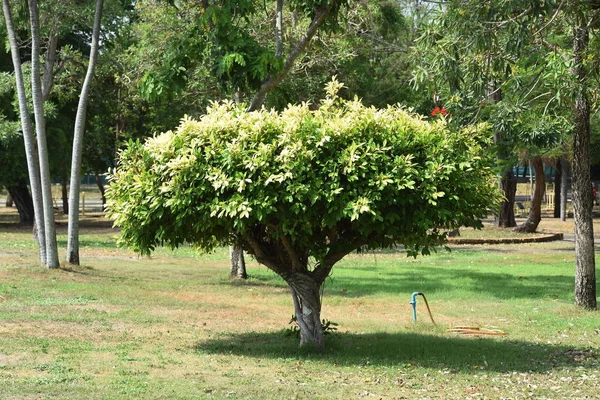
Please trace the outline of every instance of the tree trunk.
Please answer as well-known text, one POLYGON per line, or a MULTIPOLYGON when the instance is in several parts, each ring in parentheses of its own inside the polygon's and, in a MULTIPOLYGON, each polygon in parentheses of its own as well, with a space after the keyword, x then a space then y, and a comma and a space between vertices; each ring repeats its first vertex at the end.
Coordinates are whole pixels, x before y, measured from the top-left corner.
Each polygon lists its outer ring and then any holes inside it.
POLYGON ((68 239, 67 248, 67 262, 70 264, 79 265, 79 201, 81 177, 81 167, 83 148, 83 139, 85 128, 86 113, 89 96, 89 90, 92 81, 98 53, 98 46, 103 0, 96 0, 96 6, 94 24, 90 56, 88 67, 84 82, 81 91, 76 116, 74 134, 72 157, 69 205, 68 229, 67 234, 68 239))
POLYGON ((241 247, 235 246, 229 246, 230 262, 230 279, 234 280, 241 279, 247 279, 247 276, 243 251, 241 247))
POLYGON ((560 215, 561 221, 565 222, 567 217, 568 178, 569 168, 569 163, 564 155, 561 159, 561 181, 560 204, 560 215))
POLYGON ((515 199, 517 186, 517 180, 512 170, 512 169, 504 174, 499 182, 499 186, 504 194, 504 199, 501 204, 497 221, 497 226, 504 228, 511 228, 516 226, 514 210, 515 199))
POLYGON ((33 224, 35 217, 32 197, 31 196, 27 187, 24 183, 19 185, 11 186, 7 186, 8 193, 14 201, 14 203, 18 211, 20 219, 20 223, 25 224, 33 224))
POLYGON ((35 217, 33 233, 34 239, 39 243, 39 254, 40 264, 46 265, 46 237, 44 227, 44 213, 40 174, 39 158, 33 133, 21 65, 19 50, 19 45, 16 36, 9 4, 8 0, 2 0, 3 11, 6 23, 7 35, 9 39, 14 70, 17 93, 19 105, 19 111, 26 155, 29 179, 34 210, 35 217))
POLYGON ((8 192, 6 198, 5 203, 5 207, 13 207, 14 201, 13 203, 12 195, 11 197, 10 192, 8 192))
POLYGON ((573 48, 574 64, 572 72, 577 80, 574 109, 573 148, 572 174, 573 184, 573 202, 575 229, 575 248, 576 262, 575 285, 575 304, 587 310, 593 310, 597 308, 596 289, 594 242, 593 232, 592 205, 589 150, 590 144, 590 105, 586 90, 586 78, 587 72, 583 63, 583 58, 587 51, 589 40, 589 34, 587 25, 584 21, 580 21, 579 25, 574 28, 573 48))
POLYGON ((68 202, 68 180, 66 175, 61 176, 61 191, 62 205, 63 213, 68 216, 68 209, 69 211, 68 202))
POLYGON ((324 350, 324 333, 321 324, 320 312, 321 312, 320 290, 321 284, 315 281, 308 272, 301 273, 296 272, 285 278, 291 290, 294 305, 296 320, 300 330, 300 347, 311 346, 320 352, 324 350))
POLYGON ((95 181, 99 190, 101 195, 102 209, 103 211, 106 205, 105 188, 102 182, 101 177, 98 171, 94 171, 95 177, 95 181))
POLYGON ((545 192, 545 184, 544 165, 541 157, 536 157, 532 160, 533 168, 535 172, 535 187, 533 193, 530 210, 526 221, 515 229, 516 232, 527 233, 531 233, 535 232, 541 220, 541 208, 545 192))
POLYGON ((45 126, 44 105, 40 72, 40 39, 39 16, 37 0, 28 0, 30 18, 31 36, 31 69, 32 95, 38 150, 43 209, 46 250, 46 266, 51 269, 59 267, 53 204, 51 186, 51 180, 48 156, 45 126))
POLYGON ((560 198, 561 189, 562 171, 562 167, 560 158, 556 158, 555 161, 554 187, 554 192, 553 215, 554 218, 560 218, 560 203, 561 205, 560 198))

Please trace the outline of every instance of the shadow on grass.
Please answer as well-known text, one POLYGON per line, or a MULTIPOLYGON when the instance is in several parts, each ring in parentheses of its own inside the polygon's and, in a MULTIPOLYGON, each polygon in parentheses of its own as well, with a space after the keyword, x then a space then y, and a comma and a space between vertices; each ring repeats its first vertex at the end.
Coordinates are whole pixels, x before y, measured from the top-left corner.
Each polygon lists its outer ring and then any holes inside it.
POLYGON ((567 347, 501 339, 482 338, 444 337, 427 334, 407 333, 384 333, 366 334, 338 333, 326 337, 325 352, 320 354, 304 350, 298 348, 298 339, 282 332, 260 333, 230 334, 224 337, 200 342, 193 348, 200 353, 278 359, 309 359, 340 366, 368 366, 388 367, 449 369, 453 371, 466 373, 484 370, 502 373, 509 372, 543 372, 558 368, 567 368, 576 367, 588 369, 598 369, 599 356, 577 361, 567 355, 572 348, 567 347))
POLYGON ((481 293, 501 299, 522 298, 538 298, 549 297, 553 298, 570 299, 572 295, 573 277, 566 275, 533 275, 527 274, 519 275, 510 273, 492 272, 484 272, 463 268, 459 269, 453 268, 419 266, 414 269, 400 268, 396 271, 386 271, 378 273, 374 269, 372 276, 351 277, 340 274, 335 274, 326 283, 326 293, 332 294, 343 293, 345 297, 360 297, 368 294, 387 293, 411 293, 418 290, 427 294, 451 292, 462 292, 481 293))

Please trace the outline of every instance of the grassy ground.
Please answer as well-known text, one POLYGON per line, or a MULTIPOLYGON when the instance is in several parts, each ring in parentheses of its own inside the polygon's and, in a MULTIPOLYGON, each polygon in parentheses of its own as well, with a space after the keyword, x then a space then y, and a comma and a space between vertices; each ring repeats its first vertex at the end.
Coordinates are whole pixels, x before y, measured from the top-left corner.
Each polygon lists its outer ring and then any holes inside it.
MULTIPOLYGON (((600 392, 600 314, 584 312, 573 306, 573 243, 565 242, 520 245, 462 246, 425 258, 409 259, 401 252, 383 252, 349 256, 336 267, 323 292, 323 318, 338 323, 338 332, 327 336, 326 354, 315 354, 297 349, 297 338, 287 332, 293 302, 282 280, 250 260, 248 282, 229 282, 226 250, 199 257, 186 247, 175 252, 160 250, 150 258, 141 258, 115 246, 114 233, 100 217, 90 216, 83 229, 82 266, 51 271, 39 268, 30 229, 0 223, 0 399, 250 399, 458 399, 597 399, 600 392), (507 337, 469 337, 447 332, 448 326, 473 325, 506 331, 507 337), (426 293, 437 325, 432 324, 419 297, 417 325, 413 324, 409 297, 414 290, 426 293)), ((65 248, 64 224, 59 225, 59 247, 65 248)), ((567 224, 557 224, 556 228, 571 229, 567 224)))

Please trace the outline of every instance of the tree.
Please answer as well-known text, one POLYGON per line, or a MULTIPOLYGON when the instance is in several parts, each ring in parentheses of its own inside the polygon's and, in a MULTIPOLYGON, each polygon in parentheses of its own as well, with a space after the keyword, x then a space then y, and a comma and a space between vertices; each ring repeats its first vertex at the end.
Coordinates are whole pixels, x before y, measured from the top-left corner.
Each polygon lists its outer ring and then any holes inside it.
POLYGON ((101 19, 104 0, 97 0, 95 14, 90 56, 86 76, 81 90, 75 123, 73 146, 69 202, 69 207, 67 257, 67 262, 71 264, 79 265, 79 201, 81 177, 81 168, 83 152, 83 137, 85 130, 86 113, 90 87, 93 76, 98 53, 101 19))
POLYGON ((237 244, 286 281, 291 289, 296 319, 300 328, 300 345, 310 344, 323 350, 320 288, 336 263, 349 253, 361 248, 377 248, 404 245, 409 255, 426 254, 446 240, 446 231, 462 226, 481 227, 480 220, 499 199, 485 150, 484 130, 480 126, 453 132, 443 121, 429 123, 396 106, 380 110, 365 107, 358 100, 344 101, 334 96, 340 85, 334 81, 328 87, 328 96, 317 111, 311 112, 308 105, 290 106, 281 113, 264 110, 249 112, 231 102, 213 105, 208 114, 197 121, 185 118, 177 129, 141 143, 132 141, 121 154, 121 163, 107 192, 108 215, 122 228, 120 240, 142 254, 148 254, 159 245, 174 247, 188 242, 205 251, 224 244, 237 244))
POLYGON ((28 107, 26 93, 19 52, 19 45, 17 40, 15 27, 13 21, 12 14, 8 0, 3 0, 2 3, 8 37, 10 45, 16 84, 16 90, 18 98, 21 126, 25 147, 29 177, 29 181, 32 194, 39 247, 40 263, 48 266, 47 249, 44 218, 44 210, 42 198, 42 190, 40 176, 40 168, 38 154, 35 144, 28 107))
MULTIPOLYGON (((538 57, 536 63, 541 69, 542 83, 548 82, 553 88, 540 95, 530 97, 533 91, 526 88, 522 93, 526 105, 534 102, 545 96, 547 100, 542 116, 550 106, 570 115, 569 122, 572 127, 572 150, 573 202, 576 244, 575 304, 591 310, 597 308, 595 268, 590 171, 590 135, 591 93, 597 94, 599 65, 593 54, 597 49, 598 43, 594 35, 599 27, 597 22, 600 6, 597 1, 563 1, 559 2, 540 0, 492 2, 492 1, 447 1, 442 9, 444 26, 454 28, 445 32, 437 26, 432 29, 436 34, 430 40, 446 56, 434 59, 444 71, 472 72, 476 76, 489 78, 476 80, 470 86, 482 85, 490 82, 490 72, 495 72, 502 85, 513 80, 515 60, 522 60, 531 56, 530 49, 546 48, 545 57, 538 57), (475 63, 462 65, 454 53, 466 48, 482 49, 489 56, 469 58, 475 63)), ((451 83, 461 84, 466 74, 452 74, 447 80, 451 83)))

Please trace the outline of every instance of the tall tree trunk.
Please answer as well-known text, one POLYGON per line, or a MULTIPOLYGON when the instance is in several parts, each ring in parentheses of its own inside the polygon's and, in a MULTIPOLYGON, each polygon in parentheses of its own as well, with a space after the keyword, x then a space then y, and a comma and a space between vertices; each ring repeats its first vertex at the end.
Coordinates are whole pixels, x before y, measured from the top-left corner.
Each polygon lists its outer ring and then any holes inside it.
POLYGON ((103 4, 103 0, 96 0, 96 6, 94 24, 90 57, 87 71, 80 95, 75 122, 71 172, 69 206, 67 256, 67 262, 71 264, 79 265, 79 201, 81 177, 81 167, 83 148, 83 139, 85 128, 86 113, 89 95, 89 89, 92 81, 98 53, 98 45, 102 11, 103 4))
POLYGON ((291 290, 294 305, 296 320, 300 330, 300 347, 307 346, 312 346, 318 351, 323 351, 324 347, 324 333, 322 328, 320 315, 321 309, 320 291, 321 283, 317 282, 308 272, 296 272, 285 278, 291 290))
POLYGON ((561 177, 560 207, 560 217, 561 221, 565 222, 567 217, 568 178, 569 170, 569 164, 565 156, 561 156, 561 168, 562 172, 561 177))
POLYGON ((19 48, 12 19, 12 16, 8 0, 2 0, 2 4, 11 51, 11 55, 13 63, 19 107, 19 111, 24 141, 29 179, 33 203, 35 217, 34 226, 34 236, 37 240, 39 245, 39 254, 40 264, 46 265, 46 239, 44 227, 44 212, 41 185, 39 159, 32 128, 26 93, 19 52, 19 48))
POLYGON ((533 169, 535 172, 535 187, 534 187, 530 210, 526 221, 521 225, 515 228, 515 231, 525 233, 531 233, 535 232, 541 220, 541 208, 545 192, 545 178, 543 161, 541 157, 535 157, 531 162, 533 165, 533 169))
POLYGON ((12 186, 7 186, 7 190, 14 201, 14 203, 19 213, 20 223, 25 224, 33 224, 35 217, 35 215, 32 198, 26 184, 22 184, 18 185, 12 186))
POLYGON ((592 310, 597 308, 596 289, 595 262, 592 211, 592 201, 591 190, 589 149, 590 145, 590 105, 586 90, 587 83, 586 78, 587 72, 583 63, 583 58, 587 51, 589 40, 588 24, 579 16, 578 26, 574 27, 573 49, 574 63, 572 70, 573 76, 577 79, 574 109, 573 148, 572 174, 573 184, 573 200, 575 231, 575 250, 576 262, 575 285, 575 304, 587 310, 592 310))
POLYGON ((230 264, 230 279, 236 280, 239 279, 247 279, 247 276, 243 251, 241 247, 235 246, 229 246, 230 264))
POLYGON ((555 158, 555 163, 554 186, 554 190, 553 213, 553 218, 560 218, 560 199, 561 187, 562 171, 562 167, 560 157, 555 158))
POLYGON ((38 150, 43 209, 46 250, 46 266, 51 269, 59 267, 57 244, 52 195, 51 186, 51 180, 48 156, 45 127, 44 104, 40 72, 40 41, 39 12, 37 0, 28 0, 32 41, 31 42, 31 68, 32 96, 36 130, 38 150))

